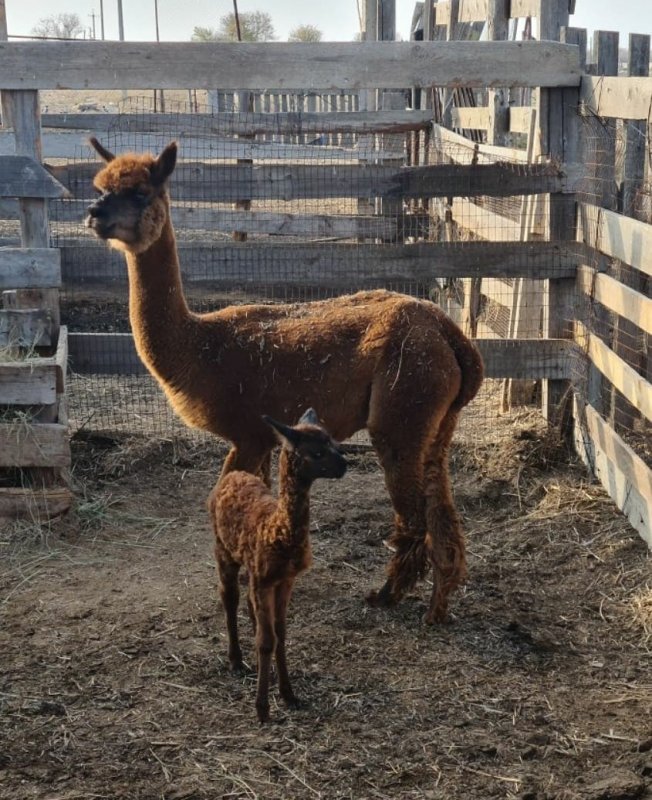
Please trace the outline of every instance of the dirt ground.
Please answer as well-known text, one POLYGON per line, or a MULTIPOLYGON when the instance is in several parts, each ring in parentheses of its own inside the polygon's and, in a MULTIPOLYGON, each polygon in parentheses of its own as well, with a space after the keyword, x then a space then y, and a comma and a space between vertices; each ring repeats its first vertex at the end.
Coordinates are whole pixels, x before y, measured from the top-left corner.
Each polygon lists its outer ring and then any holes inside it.
MULTIPOLYGON (((299 579, 289 614, 288 651, 295 691, 307 702, 300 711, 287 711, 272 692, 272 723, 261 727, 254 716, 255 677, 231 675, 227 666, 223 612, 219 605, 205 501, 225 451, 218 445, 80 435, 74 441, 74 478, 80 500, 71 515, 48 526, 19 523, 0 535, 0 797, 13 799, 266 798, 488 798, 621 800, 652 797, 652 587, 648 549, 580 465, 570 464, 534 419, 524 415, 503 420, 501 437, 484 440, 461 434, 451 456, 456 497, 468 534, 470 581, 453 599, 451 624, 428 629, 421 620, 430 587, 422 585, 393 611, 370 609, 363 600, 366 590, 382 583, 391 514, 382 478, 372 453, 353 454, 344 480, 317 484, 313 494, 314 569, 299 579)), ((246 656, 251 664, 252 645, 246 609, 240 609, 246 656)))

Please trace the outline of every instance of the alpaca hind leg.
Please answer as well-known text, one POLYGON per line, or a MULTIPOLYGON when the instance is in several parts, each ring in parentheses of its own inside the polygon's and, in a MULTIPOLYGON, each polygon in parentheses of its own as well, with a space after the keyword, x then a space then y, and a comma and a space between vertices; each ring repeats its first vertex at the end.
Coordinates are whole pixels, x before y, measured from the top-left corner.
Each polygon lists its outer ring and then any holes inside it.
POLYGON ((263 588, 256 586, 252 594, 257 624, 256 628, 257 670, 258 675, 257 682, 256 707, 258 719, 262 723, 269 721, 269 692, 271 665, 276 643, 274 624, 275 606, 272 588, 263 588))
POLYGON ((293 583, 290 579, 281 583, 276 587, 275 600, 276 663, 277 667, 279 691, 283 699, 288 706, 296 707, 300 704, 291 686, 287 664, 285 643, 287 610, 291 595, 293 583))
POLYGON ((371 431, 371 438, 385 473, 385 480, 395 513, 395 528, 389 540, 394 552, 387 568, 387 580, 381 589, 370 592, 367 597, 369 604, 376 606, 391 606, 397 603, 405 593, 413 588, 417 580, 423 577, 426 563, 425 546, 425 501, 422 485, 422 470, 417 453, 402 453, 382 436, 371 431))
POLYGON ((239 565, 225 557, 217 547, 216 549, 216 557, 220 579, 220 596, 225 612, 228 637, 228 656, 232 671, 240 671, 243 667, 242 653, 239 642, 238 632, 237 613, 239 601, 239 592, 238 579, 239 565))
POLYGON ((467 578, 464 536, 459 517, 455 507, 451 489, 448 465, 448 451, 458 416, 457 412, 449 412, 440 425, 436 436, 428 448, 424 464, 427 530, 427 548, 433 571, 433 590, 429 609, 424 620, 430 624, 444 622, 447 614, 449 595, 467 578))

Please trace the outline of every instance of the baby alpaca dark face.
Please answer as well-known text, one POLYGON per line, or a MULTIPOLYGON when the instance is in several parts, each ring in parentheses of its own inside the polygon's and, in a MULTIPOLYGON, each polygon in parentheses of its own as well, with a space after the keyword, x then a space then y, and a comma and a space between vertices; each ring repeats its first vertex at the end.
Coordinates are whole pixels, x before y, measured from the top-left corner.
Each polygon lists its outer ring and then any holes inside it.
POLYGON ((314 409, 308 409, 295 426, 287 426, 268 417, 262 418, 276 430, 283 442, 283 446, 291 453, 302 479, 309 483, 319 478, 331 478, 335 479, 343 477, 347 468, 347 463, 338 444, 321 424, 314 409))
POLYGON ((299 443, 295 448, 295 453, 299 456, 301 463, 301 473, 308 480, 313 481, 319 478, 330 478, 337 479, 343 477, 347 468, 347 463, 337 443, 321 428, 310 428, 306 427, 302 432, 302 437, 299 443))
POLYGON ((176 143, 169 144, 157 159, 149 155, 128 154, 116 157, 108 151, 93 138, 91 143, 108 165, 95 176, 94 186, 102 195, 89 206, 85 223, 99 238, 108 242, 112 247, 134 253, 143 252, 159 239, 167 219, 166 182, 176 163, 176 143))

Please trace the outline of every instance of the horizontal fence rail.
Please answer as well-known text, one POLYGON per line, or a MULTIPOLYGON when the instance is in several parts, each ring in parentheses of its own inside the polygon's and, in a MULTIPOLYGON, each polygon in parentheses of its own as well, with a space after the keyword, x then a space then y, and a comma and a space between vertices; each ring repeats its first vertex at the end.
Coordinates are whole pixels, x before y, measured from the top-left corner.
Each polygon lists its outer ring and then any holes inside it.
POLYGON ((305 89, 344 89, 348 91, 367 88, 402 89, 415 86, 438 86, 454 88, 462 82, 469 87, 504 86, 550 87, 578 85, 581 77, 578 47, 554 42, 451 42, 273 43, 178 43, 70 42, 0 43, 1 83, 3 89, 87 89, 91 82, 94 89, 183 88, 237 90, 263 90, 271 86, 281 89, 301 86, 305 89))

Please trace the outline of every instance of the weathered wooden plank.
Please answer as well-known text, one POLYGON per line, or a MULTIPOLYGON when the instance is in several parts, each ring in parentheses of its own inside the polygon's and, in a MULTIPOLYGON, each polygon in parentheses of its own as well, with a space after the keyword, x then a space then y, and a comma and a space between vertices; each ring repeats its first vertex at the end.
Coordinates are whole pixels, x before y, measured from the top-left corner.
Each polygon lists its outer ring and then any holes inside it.
MULTIPOLYGON (((327 286, 350 287, 354 278, 356 284, 380 286, 392 282, 431 282, 437 277, 524 277, 542 279, 553 277, 574 277, 576 258, 573 248, 560 243, 534 242, 421 242, 403 245, 369 245, 362 248, 354 244, 288 243, 271 244, 267 241, 179 247, 179 254, 183 279, 189 283, 223 286, 246 283, 261 285, 327 286)), ((122 253, 99 246, 63 246, 62 251, 62 272, 65 285, 76 286, 83 282, 97 284, 125 284, 126 269, 122 253)))
MULTIPOLYGON (((523 340, 481 339, 476 342, 483 356, 486 378, 514 377, 519 378, 570 377, 576 355, 575 344, 566 340, 523 340)), ((138 358, 131 333, 109 334, 70 333, 69 340, 71 367, 77 374, 145 374, 147 370, 138 358)))
POLYGON ((3 65, 2 89, 96 89, 181 88, 259 90, 272 85, 284 90, 300 85, 304 90, 345 88, 350 91, 367 88, 403 89, 409 86, 565 86, 578 86, 580 75, 577 48, 555 42, 392 42, 266 43, 94 42, 0 42, 0 61, 3 65))
POLYGON ((527 107, 509 107, 508 111, 509 123, 509 131, 512 133, 521 133, 528 134, 530 129, 533 108, 525 106, 527 107))
POLYGON ((57 369, 52 359, 42 359, 34 358, 19 362, 0 362, 0 405, 50 405, 56 403, 57 375, 57 369))
POLYGON ((21 419, 0 425, 0 468, 15 467, 69 467, 71 462, 71 457, 67 426, 56 424, 30 424, 21 419))
POLYGON ((432 122, 431 111, 409 110, 410 111, 314 112, 263 113, 179 114, 174 113, 114 114, 42 114, 43 128, 70 129, 81 130, 99 134, 118 131, 124 133, 167 133, 181 139, 188 136, 280 134, 323 133, 398 133, 427 128, 432 122))
POLYGON ((17 347, 32 348, 38 346, 49 346, 51 342, 51 327, 52 323, 51 316, 45 309, 0 309, 0 348, 17 347))
POLYGON ((440 151, 456 163, 469 165, 478 163, 497 162, 506 162, 527 163, 527 155, 526 150, 492 145, 485 145, 474 142, 439 125, 433 125, 432 134, 433 141, 440 151))
POLYGON ((515 19, 529 17, 537 17, 540 9, 540 0, 511 0, 510 17, 515 19))
POLYGON ((67 196, 67 191, 53 176, 31 157, 18 155, 6 156, 0 156, 0 197, 43 198, 58 198, 67 196))
POLYGON ((489 125, 490 117, 489 108, 480 106, 482 107, 471 107, 467 108, 461 107, 456 107, 451 109, 451 120, 453 128, 468 130, 486 130, 489 125))
POLYGON ((576 450, 589 469, 593 472, 612 499, 652 550, 652 471, 645 463, 600 416, 591 406, 580 407, 576 399, 575 404, 575 442, 576 450))
POLYGON ((61 285, 60 255, 59 250, 52 248, 15 248, 1 247, 0 252, 0 290, 28 288, 55 288, 61 285))
MULTIPOLYGON (((574 192, 578 179, 574 172, 570 177, 553 164, 513 165, 502 163, 469 165, 449 164, 414 167, 358 164, 344 165, 300 165, 222 164, 181 161, 170 183, 172 197, 177 200, 193 200, 221 202, 234 202, 244 197, 254 200, 278 199, 287 201, 304 198, 363 197, 396 198, 487 195, 500 196, 574 192)), ((95 196, 91 179, 100 168, 92 162, 50 167, 53 175, 67 187, 76 199, 95 196)))
POLYGON ((66 486, 43 489, 0 488, 0 521, 7 521, 25 518, 40 522, 44 522, 68 511, 73 502, 73 494, 66 486))
POLYGON ((521 226, 519 222, 498 214, 482 206, 464 198, 454 198, 452 206, 453 220, 462 228, 473 233, 473 234, 489 241, 519 241, 521 237, 521 226))
MULTIPOLYGON (((457 22, 483 22, 487 16, 487 0, 459 0, 457 16, 457 22)), ((447 25, 450 17, 451 0, 440 0, 434 7, 436 25, 447 25)))
MULTIPOLYGON (((339 238, 376 238, 391 239, 397 236, 400 221, 395 218, 374 216, 330 215, 307 215, 252 211, 220 210, 191 206, 187 207, 174 207, 172 213, 176 229, 197 230, 209 230, 227 233, 236 230, 251 234, 282 236, 291 236, 339 238)), ((403 227, 410 228, 410 218, 406 217, 403 227)), ((415 219, 415 230, 418 223, 415 219)))
POLYGON ((600 303, 610 310, 621 316, 648 333, 652 335, 652 299, 626 286, 608 275, 599 273, 587 266, 579 266, 577 276, 577 283, 581 291, 588 295, 595 301, 600 303))
MULTIPOLYGON (((175 130, 174 137, 187 152, 201 152, 205 158, 220 158, 225 159, 252 158, 264 160, 307 160, 348 161, 354 163, 360 159, 382 158, 387 159, 399 159, 403 157, 402 151, 396 150, 385 152, 372 147, 347 148, 318 145, 285 144, 276 142, 264 142, 222 137, 208 134, 203 138, 195 135, 178 135, 175 130)), ((95 154, 88 142, 88 132, 61 131, 56 133, 45 133, 42 137, 43 158, 79 158, 82 153, 95 154)), ((115 152, 133 150, 133 133, 111 132, 111 149, 115 152)), ((161 149, 161 134, 142 134, 139 138, 139 150, 156 152, 161 149)), ((0 131, 0 155, 12 155, 15 151, 15 137, 11 131, 0 131)))
POLYGON ((486 378, 541 379, 568 379, 572 377, 578 347, 570 340, 556 339, 478 339, 474 341, 481 352, 485 367, 486 378))
POLYGON ((586 352, 591 362, 635 408, 652 421, 652 385, 648 382, 614 352, 596 335, 592 333, 580 322, 576 320, 575 324, 577 339, 586 352))
POLYGON ((580 99, 586 108, 586 112, 602 117, 607 117, 631 120, 648 120, 652 98, 652 77, 614 77, 590 76, 584 75, 581 80, 580 89, 580 99))
MULTIPOLYGON (((399 219, 386 217, 372 216, 278 213, 257 211, 243 212, 226 209, 216 209, 210 205, 199 205, 185 206, 173 203, 172 215, 176 230, 207 230, 227 233, 237 229, 250 234, 339 238, 376 238, 391 239, 397 235, 399 219)), ((50 206, 52 217, 58 222, 81 222, 87 214, 88 200, 67 200, 54 207, 50 206)), ((408 236, 411 230, 423 231, 423 217, 416 215, 407 215, 400 223, 408 236)), ((7 201, 0 204, 0 219, 16 219, 17 207, 7 201)), ((0 288, 10 288, 4 285, 0 274, 0 288)), ((0 265, 4 262, 0 248, 0 265)))
POLYGON ((624 262, 648 275, 652 275, 652 225, 585 203, 579 203, 578 208, 578 216, 577 239, 598 250, 608 256, 624 262))
MULTIPOLYGON (((490 108, 482 106, 465 108, 459 107, 452 109, 452 123, 454 128, 468 130, 487 130, 492 116, 490 108)), ((508 107, 508 119, 509 131, 513 133, 527 133, 529 129, 532 110, 530 107, 508 107)), ((479 149, 485 147, 481 144, 479 149)))

